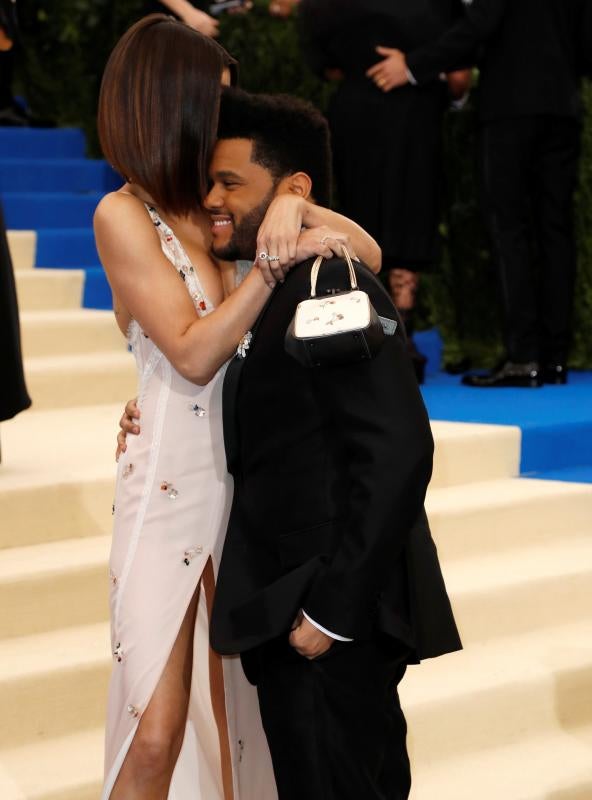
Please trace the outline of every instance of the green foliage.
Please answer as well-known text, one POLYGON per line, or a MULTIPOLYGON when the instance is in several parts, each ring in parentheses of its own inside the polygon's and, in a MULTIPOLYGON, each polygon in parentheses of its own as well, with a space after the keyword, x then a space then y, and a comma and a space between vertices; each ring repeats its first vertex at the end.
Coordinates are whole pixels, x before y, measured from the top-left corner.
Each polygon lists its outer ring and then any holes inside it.
MULTIPOLYGON (((444 336, 444 358, 452 362, 467 354, 477 363, 491 363, 501 351, 500 324, 495 275, 479 205, 475 114, 470 110, 449 114, 445 128, 446 212, 442 225, 443 251, 439 270, 423 279, 420 300, 423 326, 437 325, 444 336)), ((20 88, 38 115, 54 119, 60 124, 81 126, 87 131, 90 155, 98 155, 95 120, 98 89, 104 64, 117 39, 140 14, 143 0, 40 0, 21 7, 24 46, 19 77, 20 88)), ((301 61, 295 20, 283 21, 269 17, 267 0, 255 0, 255 8, 246 16, 225 16, 222 21, 220 40, 240 62, 240 84, 249 91, 288 92, 309 99, 325 110, 331 89, 316 78, 301 61)), ((576 204, 576 221, 579 259, 575 309, 575 332, 571 361, 573 367, 592 368, 592 83, 584 87, 585 112, 580 181, 576 204)))

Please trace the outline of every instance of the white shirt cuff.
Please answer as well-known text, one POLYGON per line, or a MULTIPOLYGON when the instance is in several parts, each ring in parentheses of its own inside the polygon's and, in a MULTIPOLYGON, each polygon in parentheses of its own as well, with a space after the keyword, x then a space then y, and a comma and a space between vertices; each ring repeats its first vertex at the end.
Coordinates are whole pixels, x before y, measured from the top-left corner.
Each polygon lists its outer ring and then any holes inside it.
POLYGON ((302 612, 304 617, 315 627, 323 633, 333 639, 338 641, 347 642, 352 642, 353 639, 341 636, 330 631, 314 621, 303 609, 302 612))
POLYGON ((406 67, 406 72, 407 78, 410 84, 415 86, 418 83, 412 72, 407 68, 406 67))

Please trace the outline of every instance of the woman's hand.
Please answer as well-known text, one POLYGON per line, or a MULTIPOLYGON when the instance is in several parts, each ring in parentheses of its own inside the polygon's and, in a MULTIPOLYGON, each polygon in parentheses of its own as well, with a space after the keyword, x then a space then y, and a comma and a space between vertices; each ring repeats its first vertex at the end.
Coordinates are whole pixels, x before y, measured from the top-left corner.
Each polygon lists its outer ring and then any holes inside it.
POLYGON ((183 22, 204 35, 215 38, 219 35, 219 21, 202 11, 192 6, 185 10, 181 16, 183 22))
POLYGON ((297 247, 303 224, 303 217, 307 202, 299 195, 285 193, 274 198, 270 204, 264 219, 259 229, 257 240, 257 253, 256 264, 259 268, 267 284, 271 286, 284 279, 289 270, 297 263, 297 247))
POLYGON ((365 73, 371 79, 380 90, 386 93, 409 82, 405 55, 397 49, 378 46, 375 51, 384 58, 365 73))
POLYGON ((321 255, 326 258, 331 258, 335 256, 341 257, 343 253, 343 247, 345 247, 352 258, 357 258, 349 235, 334 230, 325 225, 313 228, 303 230, 298 240, 297 245, 296 263, 321 255))

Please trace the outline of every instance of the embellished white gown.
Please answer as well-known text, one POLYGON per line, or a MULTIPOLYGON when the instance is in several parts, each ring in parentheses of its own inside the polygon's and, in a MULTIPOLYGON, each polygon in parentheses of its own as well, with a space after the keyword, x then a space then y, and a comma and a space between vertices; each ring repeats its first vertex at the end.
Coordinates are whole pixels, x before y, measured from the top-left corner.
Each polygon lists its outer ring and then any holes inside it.
MULTIPOLYGON (((277 800, 269 754, 259 715, 256 690, 247 683, 238 658, 210 659, 208 636, 208 604, 201 577, 210 557, 217 573, 232 496, 232 480, 226 469, 222 423, 222 389, 225 367, 203 388, 183 378, 133 320, 128 331, 129 345, 135 355, 139 378, 138 402, 141 412, 141 435, 129 438, 126 452, 119 460, 114 508, 114 527, 110 566, 111 639, 114 662, 108 701, 104 786, 101 800, 108 800, 143 713, 161 677, 188 606, 198 586, 200 593, 194 639, 194 660, 188 717, 182 749, 175 769, 168 800, 277 800), (223 791, 220 738, 214 715, 211 691, 211 669, 223 669, 226 713, 233 777, 233 791, 223 791)), ((183 280, 201 317, 214 309, 203 292, 197 274, 177 238, 153 208, 147 208, 161 239, 162 250, 183 280)))

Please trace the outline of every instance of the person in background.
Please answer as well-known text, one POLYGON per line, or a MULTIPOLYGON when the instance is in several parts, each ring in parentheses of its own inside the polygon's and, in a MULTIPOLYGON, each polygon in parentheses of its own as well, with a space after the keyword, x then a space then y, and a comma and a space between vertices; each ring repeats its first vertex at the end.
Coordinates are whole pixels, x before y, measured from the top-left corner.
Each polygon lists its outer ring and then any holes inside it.
POLYGON ((14 66, 14 53, 17 31, 16 4, 15 0, 0 0, 0 126, 25 126, 29 124, 26 114, 16 102, 12 90, 14 66))
POLYGON ((31 401, 27 391, 23 368, 20 337, 18 307, 12 263, 6 235, 3 212, 0 206, 0 333, 2 344, 1 373, 3 377, 0 395, 0 421, 8 420, 20 412, 30 407, 31 401))
POLYGON ((505 356, 500 363, 486 374, 465 374, 463 384, 475 387, 540 387, 543 383, 564 384, 567 379, 567 362, 571 336, 573 296, 576 271, 576 255, 573 226, 573 196, 577 181, 580 140, 580 77, 592 73, 592 2, 586 0, 475 0, 466 6, 464 15, 440 36, 421 46, 389 50, 381 70, 374 75, 388 92, 399 85, 409 92, 408 84, 429 85, 435 76, 461 59, 479 63, 481 73, 480 82, 481 159, 485 209, 498 270, 504 325, 505 356))
POLYGON ((163 7, 194 29, 207 36, 215 38, 219 35, 219 21, 216 17, 223 11, 230 13, 240 13, 250 10, 252 2, 244 2, 237 6, 226 8, 225 0, 210 0, 206 2, 200 0, 195 3, 185 0, 153 0, 145 6, 145 13, 162 12, 163 7), (220 10, 216 10, 215 6, 220 6, 220 10))
POLYGON ((393 300, 404 320, 409 338, 409 347, 418 379, 423 382, 426 360, 413 344, 414 310, 420 273, 430 269, 439 257, 440 188, 442 145, 442 120, 452 91, 455 97, 463 97, 470 85, 469 71, 458 72, 450 78, 450 85, 437 74, 421 88, 409 87, 401 92, 390 92, 371 73, 386 55, 385 45, 413 48, 436 37, 463 12, 460 0, 404 0, 394 3, 383 0, 302 0, 299 9, 304 50, 314 71, 328 78, 341 78, 339 87, 331 101, 329 116, 333 140, 338 198, 343 213, 355 220, 375 237, 383 251, 383 272, 393 300))

